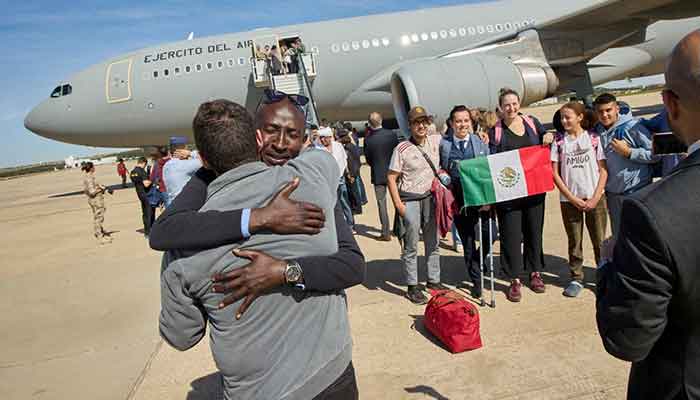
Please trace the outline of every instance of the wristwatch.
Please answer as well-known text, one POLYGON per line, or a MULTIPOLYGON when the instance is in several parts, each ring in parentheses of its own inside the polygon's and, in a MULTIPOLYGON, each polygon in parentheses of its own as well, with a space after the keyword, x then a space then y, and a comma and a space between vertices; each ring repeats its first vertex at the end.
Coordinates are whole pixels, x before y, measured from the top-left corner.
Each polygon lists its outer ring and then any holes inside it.
POLYGON ((295 286, 303 283, 303 272, 301 267, 298 262, 292 261, 287 263, 284 275, 285 275, 285 283, 291 286, 295 286))

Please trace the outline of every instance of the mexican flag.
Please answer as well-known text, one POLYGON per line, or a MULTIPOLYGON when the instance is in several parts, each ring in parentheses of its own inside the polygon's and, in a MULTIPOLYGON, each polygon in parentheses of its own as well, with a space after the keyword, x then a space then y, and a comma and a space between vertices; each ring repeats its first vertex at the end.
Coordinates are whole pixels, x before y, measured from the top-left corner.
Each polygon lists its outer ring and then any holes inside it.
POLYGON ((461 161, 458 166, 462 184, 465 206, 478 206, 497 203, 552 191, 554 187, 552 165, 550 159, 550 148, 542 146, 532 146, 517 150, 500 153, 484 157, 461 161))

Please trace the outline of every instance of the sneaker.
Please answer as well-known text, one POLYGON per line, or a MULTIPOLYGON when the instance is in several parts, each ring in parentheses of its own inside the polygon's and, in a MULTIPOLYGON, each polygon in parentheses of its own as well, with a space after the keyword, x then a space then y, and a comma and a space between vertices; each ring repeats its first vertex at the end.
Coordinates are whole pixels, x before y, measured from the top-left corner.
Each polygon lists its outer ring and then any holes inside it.
POLYGON ((511 282, 509 289, 507 293, 507 299, 512 302, 520 302, 522 297, 521 290, 522 285, 519 279, 512 279, 511 282))
POLYGON ((563 295, 567 297, 574 298, 578 296, 583 288, 583 285, 579 282, 574 280, 567 286, 563 293, 563 295))
POLYGON ((539 272, 534 272, 530 274, 530 283, 529 285, 532 291, 539 294, 544 293, 546 289, 545 285, 543 281, 539 272))
POLYGON ((413 303, 418 305, 427 304, 428 300, 421 290, 415 285, 409 285, 405 297, 409 299, 413 303))
POLYGON ((449 288, 438 282, 439 283, 433 283, 429 282, 426 284, 426 288, 432 290, 449 290, 449 288))
POLYGON ((454 243, 453 246, 453 250, 458 253, 463 253, 463 245, 460 243, 454 243))

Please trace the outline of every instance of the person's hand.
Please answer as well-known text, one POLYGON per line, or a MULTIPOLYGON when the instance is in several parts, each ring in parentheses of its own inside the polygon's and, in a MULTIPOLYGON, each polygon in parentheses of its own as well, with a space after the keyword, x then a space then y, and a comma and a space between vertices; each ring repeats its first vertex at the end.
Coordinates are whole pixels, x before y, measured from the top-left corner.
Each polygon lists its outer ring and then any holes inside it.
POLYGON ((554 134, 551 132, 547 132, 543 137, 543 146, 548 146, 552 144, 554 140, 554 134))
POLYGON ((483 131, 479 131, 477 134, 484 144, 489 144, 489 137, 488 133, 483 131))
POLYGON ((252 260, 245 266, 226 273, 217 273, 212 278, 213 284, 211 292, 227 294, 217 307, 221 309, 240 300, 246 298, 236 311, 236 319, 240 319, 255 299, 268 290, 284 285, 285 279, 286 261, 277 259, 259 251, 249 250, 233 250, 234 255, 252 260))
POLYGON ((578 209, 582 211, 584 211, 586 206, 586 202, 583 200, 579 198, 575 197, 575 198, 569 201, 578 209))
POLYGON ((585 200, 585 204, 584 211, 586 211, 586 212, 594 210, 597 206, 600 199, 592 198, 594 199, 589 199, 585 200))
POLYGON ((174 157, 183 160, 189 159, 191 155, 191 151, 190 151, 186 149, 177 149, 173 154, 174 157))
POLYGON ((616 243, 614 238, 610 237, 602 242, 600 247, 600 251, 601 265, 612 260, 615 246, 616 243))
POLYGON ((288 198, 291 194, 299 185, 300 181, 298 177, 285 185, 265 207, 251 210, 249 226, 249 230, 251 234, 265 230, 278 234, 318 234, 324 226, 325 220, 325 216, 321 208, 311 203, 295 201, 288 198))
POLYGON ((491 206, 489 205, 485 205, 483 206, 478 210, 481 212, 487 212, 491 210, 491 206))
POLYGON ((632 151, 629 145, 626 141, 617 139, 613 139, 611 143, 611 145, 614 151, 618 154, 626 158, 630 158, 632 151))
POLYGON ((401 202, 396 206, 396 210, 401 217, 405 217, 406 211, 406 207, 405 203, 401 202))
POLYGON ((347 176, 348 181, 350 184, 354 184, 356 178, 350 175, 347 176))

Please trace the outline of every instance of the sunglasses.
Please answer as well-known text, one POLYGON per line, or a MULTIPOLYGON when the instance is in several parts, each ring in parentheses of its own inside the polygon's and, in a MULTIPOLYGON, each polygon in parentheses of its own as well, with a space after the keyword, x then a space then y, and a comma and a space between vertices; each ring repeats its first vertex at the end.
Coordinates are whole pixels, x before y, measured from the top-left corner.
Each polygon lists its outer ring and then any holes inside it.
POLYGON ((309 102, 309 98, 305 96, 301 95, 293 94, 288 94, 278 90, 274 89, 265 89, 264 92, 263 104, 270 104, 278 102, 283 100, 288 99, 297 106, 302 107, 306 106, 309 102))

